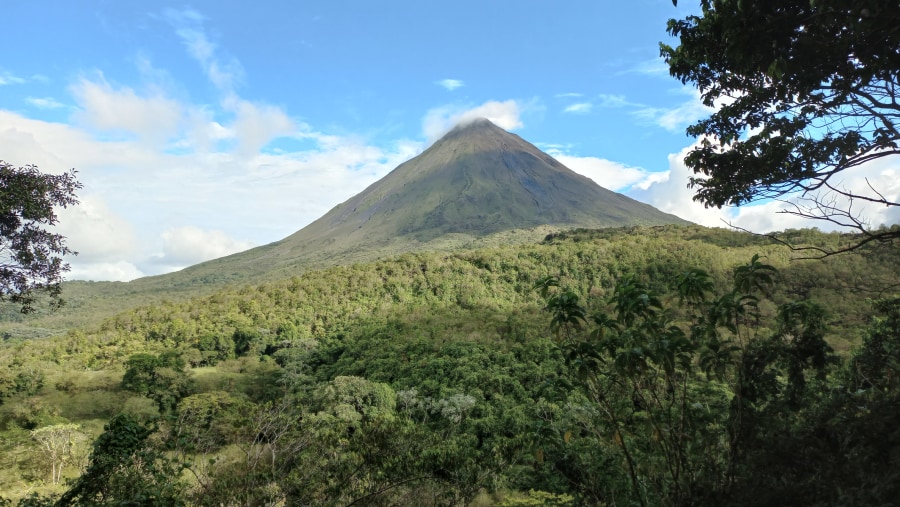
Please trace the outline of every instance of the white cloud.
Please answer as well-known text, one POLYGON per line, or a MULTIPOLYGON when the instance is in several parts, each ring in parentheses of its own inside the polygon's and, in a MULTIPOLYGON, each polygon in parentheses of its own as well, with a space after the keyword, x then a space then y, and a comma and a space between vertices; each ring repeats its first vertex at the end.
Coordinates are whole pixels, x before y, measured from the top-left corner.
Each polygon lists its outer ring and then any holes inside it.
POLYGON ((599 107, 608 108, 618 108, 628 106, 633 106, 638 105, 627 101, 624 95, 602 94, 598 94, 599 107))
MULTIPOLYGON (((315 148, 285 153, 240 153, 192 150, 168 154, 134 140, 99 140, 76 126, 31 119, 0 109, 0 146, 4 146, 4 159, 14 165, 36 164, 45 172, 58 173, 74 167, 83 185, 82 205, 65 211, 60 225, 72 248, 82 254, 69 260, 74 268, 67 278, 123 280, 166 272, 207 256, 281 239, 307 225, 337 204, 354 195, 421 150, 421 143, 404 140, 384 149, 372 146, 363 141, 306 130, 296 135, 315 141, 315 148), (194 227, 211 247, 206 253, 191 253, 189 228, 194 227), (212 231, 227 231, 227 239, 210 235, 212 231), (165 249, 161 241, 166 230, 170 232, 165 249), (169 255, 154 260, 161 251, 169 255)), ((231 135, 214 122, 206 124, 211 138, 231 135)))
POLYGON ((232 58, 223 59, 216 55, 217 47, 209 38, 203 25, 205 20, 204 16, 191 8, 177 9, 170 8, 165 10, 163 15, 175 29, 176 34, 185 46, 191 56, 200 63, 210 81, 222 92, 230 92, 243 81, 244 71, 240 63, 232 58))
POLYGON ((668 181, 670 175, 670 171, 661 171, 657 172, 648 172, 643 179, 635 183, 632 187, 632 189, 641 190, 647 190, 651 185, 668 181))
MULTIPOLYGON (((596 100, 587 100, 571 104, 564 108, 563 113, 585 114, 591 112, 595 106, 602 108, 619 108, 628 106, 645 109, 644 105, 629 102, 624 95, 609 94, 601 93, 596 96, 596 100)), ((555 98, 581 98, 584 94, 576 93, 568 93, 564 94, 557 94, 555 98)))
POLYGON ((589 102, 582 102, 580 103, 576 103, 568 106, 562 111, 568 113, 581 114, 585 114, 590 112, 593 108, 593 104, 589 102))
MULTIPOLYGON (((669 155, 669 170, 664 177, 659 173, 651 173, 648 180, 635 184, 629 192, 630 196, 685 219, 705 226, 722 227, 729 224, 758 233, 774 232, 790 228, 800 228, 817 227, 825 231, 840 230, 837 225, 824 221, 807 219, 783 212, 792 208, 790 203, 778 201, 771 201, 739 207, 707 208, 692 199, 695 191, 687 187, 689 179, 693 174, 684 163, 684 157, 697 145, 693 143, 676 154, 669 155)), ((840 174, 844 179, 836 179, 838 188, 854 191, 862 195, 874 195, 868 188, 869 182, 889 201, 897 202, 900 198, 900 166, 888 156, 840 174)), ((824 199, 834 199, 834 205, 840 209, 852 209, 857 216, 871 227, 897 223, 900 218, 900 212, 897 208, 856 201, 851 207, 848 201, 832 194, 824 199)))
POLYGON ((595 157, 579 157, 566 155, 551 151, 547 152, 568 168, 591 179, 599 185, 610 190, 620 191, 628 188, 651 177, 654 173, 650 173, 643 168, 631 167, 621 163, 595 157))
POLYGON ((5 71, 0 71, 0 86, 16 84, 25 84, 26 80, 10 73, 5 71))
MULTIPOLYGON (((760 232, 767 232, 793 228, 816 227, 826 231, 843 230, 838 224, 823 220, 807 219, 784 211, 796 211, 794 204, 807 209, 811 199, 821 203, 825 203, 839 210, 849 211, 855 219, 868 228, 876 228, 880 226, 900 223, 900 208, 893 206, 886 206, 861 200, 851 200, 833 191, 826 191, 806 196, 795 196, 787 201, 772 201, 757 205, 740 207, 734 219, 735 223, 741 227, 760 232)), ((900 202, 900 165, 889 157, 876 160, 839 174, 833 178, 832 185, 842 191, 879 200, 880 196, 871 190, 870 184, 889 202, 900 202)), ((848 218, 833 216, 837 221, 849 225, 854 222, 848 218)))
POLYGON ((695 122, 708 116, 715 112, 714 108, 707 107, 702 102, 699 91, 695 89, 684 88, 679 91, 690 94, 690 99, 675 107, 669 108, 662 108, 645 106, 638 109, 632 113, 638 118, 674 132, 682 131, 695 122))
POLYGON ((68 246, 73 250, 78 252, 78 259, 85 262, 105 262, 119 259, 133 255, 137 252, 137 240, 132 226, 121 217, 111 211, 105 202, 98 195, 83 195, 79 197, 80 204, 59 211, 60 221, 58 227, 59 232, 66 237, 68 246))
POLYGON ((449 91, 452 91, 465 85, 463 81, 456 79, 444 79, 434 83, 443 87, 449 91))
POLYGON ((693 201, 694 191, 687 187, 689 177, 693 174, 684 164, 684 156, 696 146, 691 145, 678 152, 669 155, 669 172, 654 175, 654 180, 650 182, 642 182, 634 186, 628 195, 668 213, 676 215, 686 220, 710 227, 722 227, 726 224, 722 220, 731 218, 724 210, 704 208, 702 204, 693 201))
POLYGON ((162 233, 163 251, 160 263, 172 266, 183 267, 246 250, 255 246, 252 242, 233 239, 224 232, 219 230, 205 230, 195 226, 184 226, 168 229, 162 233))
POLYGON ((213 119, 213 116, 211 112, 201 108, 193 108, 187 113, 186 124, 186 137, 179 140, 178 147, 189 148, 202 152, 208 152, 215 149, 218 142, 234 139, 235 133, 233 129, 225 126, 213 119))
POLYGON ((156 143, 163 142, 177 135, 183 114, 183 107, 176 101, 156 92, 146 96, 140 96, 133 89, 126 87, 114 88, 100 76, 99 83, 82 78, 70 88, 81 110, 76 116, 79 120, 96 129, 104 131, 122 131, 135 134, 142 138, 156 143))
POLYGON ((444 106, 432 109, 427 112, 423 121, 423 133, 430 141, 434 141, 457 125, 481 118, 486 118, 498 126, 506 130, 514 130, 522 127, 520 105, 514 100, 507 100, 502 102, 496 101, 489 101, 481 105, 467 109, 456 106, 444 106))
MULTIPOLYGON (((191 111, 187 114, 190 127, 188 135, 195 148, 204 151, 212 149, 219 140, 236 139, 239 152, 244 155, 253 154, 274 139, 295 133, 297 126, 280 107, 250 102, 239 97, 234 88, 243 81, 244 70, 236 59, 221 56, 217 45, 211 41, 204 27, 205 16, 190 8, 164 10, 164 15, 189 53, 202 67, 211 83, 222 93, 221 106, 224 111, 233 115, 233 122, 224 124, 214 120, 209 112, 203 109, 191 111)), ((142 68, 148 68, 158 73, 147 61, 141 63, 142 68)))
POLYGON ((665 212, 672 213, 682 218, 705 226, 718 227, 725 226, 723 219, 730 219, 729 214, 722 210, 705 208, 702 204, 693 201, 694 190, 687 188, 688 180, 692 173, 684 164, 684 157, 696 145, 691 145, 674 154, 668 155, 669 169, 665 176, 656 174, 653 182, 643 182, 636 184, 632 191, 628 192, 630 196, 647 203, 665 212))
MULTIPOLYGON (((117 262, 99 263, 87 263, 83 262, 73 263, 70 270, 65 276, 66 279, 77 280, 93 280, 114 281, 127 282, 145 276, 145 274, 132 264, 126 261, 115 261, 117 262)), ((68 262, 72 262, 71 258, 68 262)))
POLYGON ((32 105, 41 109, 57 109, 66 107, 65 104, 58 101, 51 97, 46 97, 42 98, 38 97, 26 97, 26 102, 32 105))
MULTIPOLYGON (((247 101, 233 89, 234 77, 215 77, 224 67, 216 47, 202 29, 202 16, 191 10, 167 11, 167 18, 193 57, 201 62, 221 94, 218 104, 195 104, 174 100, 162 90, 177 89, 165 70, 156 69, 145 56, 135 62, 147 86, 134 88, 109 84, 101 75, 75 81, 68 89, 78 107, 75 124, 37 120, 0 109, 0 146, 4 147, 3 159, 15 165, 36 164, 44 172, 59 173, 75 167, 84 186, 81 205, 65 211, 59 228, 79 255, 69 260, 73 268, 68 278, 129 280, 139 276, 159 274, 197 262, 286 237, 361 190, 422 150, 422 143, 402 139, 389 147, 370 146, 365 140, 321 133, 289 117, 281 107, 247 101), (277 137, 290 137, 306 141, 302 150, 259 151, 277 137), (159 143, 147 143, 146 139, 167 143, 163 151, 159 143)), ((457 121, 473 116, 487 116, 507 128, 519 125, 516 102, 490 102, 468 111, 463 108, 448 110, 446 121, 457 121)))
POLYGON ((281 109, 274 106, 253 104, 247 101, 232 97, 224 104, 235 113, 235 119, 229 132, 213 131, 211 135, 232 133, 238 141, 241 152, 245 153, 254 153, 275 138, 291 134, 295 129, 294 123, 281 109))
POLYGON ((60 220, 55 230, 67 238, 67 246, 74 251, 78 252, 78 256, 69 256, 65 259, 71 264, 72 270, 64 277, 71 279, 129 281, 145 275, 131 262, 123 259, 132 258, 139 253, 136 234, 131 224, 111 211, 101 197, 92 195, 79 196, 80 204, 58 211, 60 220))
POLYGON ((584 96, 584 94, 575 92, 568 92, 566 93, 560 93, 555 95, 556 98, 580 98, 580 97, 584 96))
POLYGON ((618 73, 620 76, 621 74, 636 73, 646 75, 670 78, 668 66, 663 59, 659 57, 657 57, 640 62, 628 69, 618 73))

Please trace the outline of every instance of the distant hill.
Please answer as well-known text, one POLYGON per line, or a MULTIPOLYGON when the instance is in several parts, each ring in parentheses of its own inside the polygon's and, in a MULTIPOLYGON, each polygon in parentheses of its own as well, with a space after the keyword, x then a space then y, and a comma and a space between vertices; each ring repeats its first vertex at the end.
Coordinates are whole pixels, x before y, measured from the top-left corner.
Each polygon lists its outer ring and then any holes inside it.
POLYGON ((100 283, 74 282, 66 285, 69 310, 39 320, 49 327, 61 327, 114 313, 137 304, 204 294, 227 285, 288 278, 310 269, 361 262, 404 252, 451 250, 538 241, 549 233, 565 229, 614 227, 636 225, 688 224, 684 220, 607 189, 572 171, 520 137, 503 130, 484 118, 454 128, 421 154, 404 163, 377 182, 307 226, 283 240, 226 257, 205 262, 174 273, 140 279, 127 283, 100 283))

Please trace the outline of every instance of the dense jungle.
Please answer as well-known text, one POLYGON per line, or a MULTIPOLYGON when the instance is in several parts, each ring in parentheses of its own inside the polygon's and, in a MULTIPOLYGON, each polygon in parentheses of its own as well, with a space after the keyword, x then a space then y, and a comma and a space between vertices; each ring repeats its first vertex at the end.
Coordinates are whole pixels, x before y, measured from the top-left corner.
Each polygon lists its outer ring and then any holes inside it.
MULTIPOLYGON (((886 504, 897 496, 900 311, 897 249, 873 247, 836 257, 800 260, 798 252, 764 237, 696 225, 572 231, 550 235, 542 243, 445 254, 407 254, 386 260, 309 272, 285 281, 233 289, 188 301, 141 307, 106 320, 94 328, 41 339, 6 339, 0 352, 0 457, 0 489, 10 505, 635 505, 886 504)), ((854 237, 808 229, 783 232, 794 243, 836 248, 854 237)))

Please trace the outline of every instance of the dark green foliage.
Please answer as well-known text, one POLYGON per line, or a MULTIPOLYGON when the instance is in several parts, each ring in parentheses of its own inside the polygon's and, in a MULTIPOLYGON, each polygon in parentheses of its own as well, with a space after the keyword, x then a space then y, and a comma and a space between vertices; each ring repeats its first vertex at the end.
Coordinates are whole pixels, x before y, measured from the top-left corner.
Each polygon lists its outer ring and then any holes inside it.
MULTIPOLYGON (((613 443, 622 460, 606 463, 619 469, 619 487, 607 483, 596 492, 586 486, 603 482, 592 474, 610 475, 608 470, 565 472, 598 502, 650 505, 889 505, 897 494, 900 435, 897 428, 900 400, 896 377, 900 336, 897 299, 881 300, 874 307, 885 316, 874 321, 862 348, 844 369, 836 369, 837 362, 825 340, 825 311, 808 300, 779 305, 771 332, 763 329, 759 312, 765 293, 771 294, 776 270, 756 257, 734 269, 733 290, 715 298, 707 273, 696 269, 685 271, 678 281, 678 299, 688 313, 690 335, 671 320, 677 308, 668 307, 641 283, 625 277, 606 303, 616 317, 594 312, 594 330, 571 327, 561 343, 566 359, 595 408, 594 416, 581 419, 583 432, 566 443, 594 433, 613 443), (697 366, 707 374, 698 376, 697 366)), ((552 322, 560 314, 548 285, 544 282, 552 322)), ((555 295, 568 293, 563 287, 555 295)))
POLYGON ((183 493, 184 487, 179 478, 181 467, 147 442, 155 428, 143 424, 125 415, 116 415, 106 426, 95 442, 87 468, 82 476, 53 504, 59 507, 68 506, 91 506, 95 505, 160 507, 184 505, 183 493))
POLYGON ((0 405, 7 398, 17 395, 23 395, 28 396, 35 395, 43 386, 44 380, 44 376, 41 371, 34 369, 22 369, 15 371, 11 369, 6 371, 0 371, 0 405))
POLYGON ((875 393, 889 393, 897 390, 900 385, 900 298, 891 298, 875 301, 874 306, 880 315, 872 324, 860 350, 855 353, 850 363, 850 370, 852 385, 860 389, 875 393))
POLYGON ((235 355, 235 343, 233 338, 210 332, 199 337, 197 343, 197 348, 201 353, 201 359, 200 363, 206 365, 213 365, 221 360, 232 359, 235 355))
POLYGON ((872 240, 887 241, 900 237, 900 228, 874 228, 852 208, 854 201, 873 202, 894 208, 900 204, 889 200, 870 181, 852 188, 842 173, 881 158, 891 158, 898 154, 900 109, 897 105, 900 62, 900 4, 883 0, 789 0, 774 2, 759 0, 700 0, 701 15, 668 22, 668 32, 680 40, 676 48, 661 44, 661 51, 674 77, 697 86, 707 107, 718 106, 716 113, 688 128, 688 134, 702 139, 684 160, 697 176, 691 179, 691 186, 697 189, 695 199, 709 206, 741 205, 759 199, 783 198, 800 195, 788 212, 799 216, 854 227, 862 234, 854 244, 833 250, 815 248, 822 253, 851 250, 872 240))
POLYGON ((169 351, 158 356, 144 353, 131 356, 126 363, 126 369, 122 381, 122 388, 145 396, 157 402, 160 412, 171 410, 179 400, 191 392, 192 384, 190 377, 185 371, 186 365, 184 361, 177 352, 169 351))
MULTIPOLYGON (((84 426, 88 419, 108 418, 123 406, 146 421, 163 414, 139 451, 178 461, 155 460, 158 473, 180 478, 172 500, 199 505, 255 505, 278 504, 457 505, 492 498, 497 502, 574 499, 575 503, 616 505, 751 504, 767 479, 773 483, 767 503, 809 495, 823 503, 866 503, 886 496, 896 447, 892 427, 896 385, 896 319, 887 302, 877 308, 886 315, 863 333, 873 311, 864 301, 868 294, 888 293, 896 281, 896 260, 886 251, 814 263, 790 262, 788 249, 750 235, 698 228, 663 227, 574 232, 549 238, 543 244, 442 255, 407 255, 371 264, 336 268, 261 286, 237 288, 185 303, 166 303, 124 313, 95 330, 0 348, 4 371, 45 375, 44 386, 33 394, 11 393, 0 410, 11 472, 0 475, 3 487, 13 484, 23 460, 12 457, 18 422, 27 419, 47 425, 61 415, 84 426), (845 370, 826 349, 838 342, 849 361, 845 370), (870 437, 847 433, 843 427, 881 432, 870 437), (833 457, 856 454, 872 462, 863 464, 833 457), (86 370, 108 366, 126 376, 86 370), (847 344, 868 343, 852 356, 847 344), (800 297, 814 295, 821 308, 800 297)), ((133 463, 116 471, 119 491, 144 476, 149 491, 161 491, 150 470, 133 463)), ((810 242, 834 244, 840 236, 805 232, 810 242)))
POLYGON ((34 311, 38 295, 45 294, 50 298, 51 306, 60 306, 62 274, 69 269, 61 257, 74 253, 65 244, 65 237, 47 230, 58 222, 55 207, 66 207, 78 203, 75 193, 82 186, 76 180, 74 171, 57 175, 43 174, 33 165, 17 168, 0 160, 0 256, 0 303, 7 300, 19 307, 22 314, 34 311))
POLYGON ((779 416, 775 406, 759 411, 754 446, 747 451, 731 494, 731 503, 738 505, 756 505, 768 503, 799 505, 891 505, 900 493, 898 469, 900 461, 900 391, 894 379, 898 360, 896 344, 900 343, 898 299, 877 300, 874 305, 881 315, 871 325, 863 345, 853 356, 845 368, 836 372, 830 382, 811 382, 802 398, 789 404, 791 417, 779 416))

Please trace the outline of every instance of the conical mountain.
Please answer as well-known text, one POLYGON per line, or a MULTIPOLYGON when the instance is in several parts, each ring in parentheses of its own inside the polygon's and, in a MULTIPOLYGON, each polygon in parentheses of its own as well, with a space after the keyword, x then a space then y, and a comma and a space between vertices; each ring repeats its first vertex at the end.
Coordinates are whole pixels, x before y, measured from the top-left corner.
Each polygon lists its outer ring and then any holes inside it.
POLYGON ((368 260, 393 253, 430 249, 439 250, 486 244, 484 239, 505 234, 520 239, 534 239, 552 230, 582 227, 594 228, 636 225, 687 224, 682 219, 601 187, 591 180, 572 171, 525 140, 498 127, 486 119, 479 119, 456 127, 419 155, 399 166, 375 183, 284 240, 185 269, 180 274, 191 279, 250 279, 289 276, 297 270, 333 264, 368 260))
POLYGON ((484 118, 455 128, 418 156, 402 164, 383 178, 352 198, 334 208, 321 218, 284 241, 304 249, 325 247, 336 242, 358 245, 381 243, 401 237, 425 243, 452 233, 480 237, 500 232, 548 225, 566 227, 606 227, 641 224, 652 225, 686 222, 675 216, 663 213, 653 207, 601 187, 589 179, 572 171, 519 136, 507 132, 484 118))

